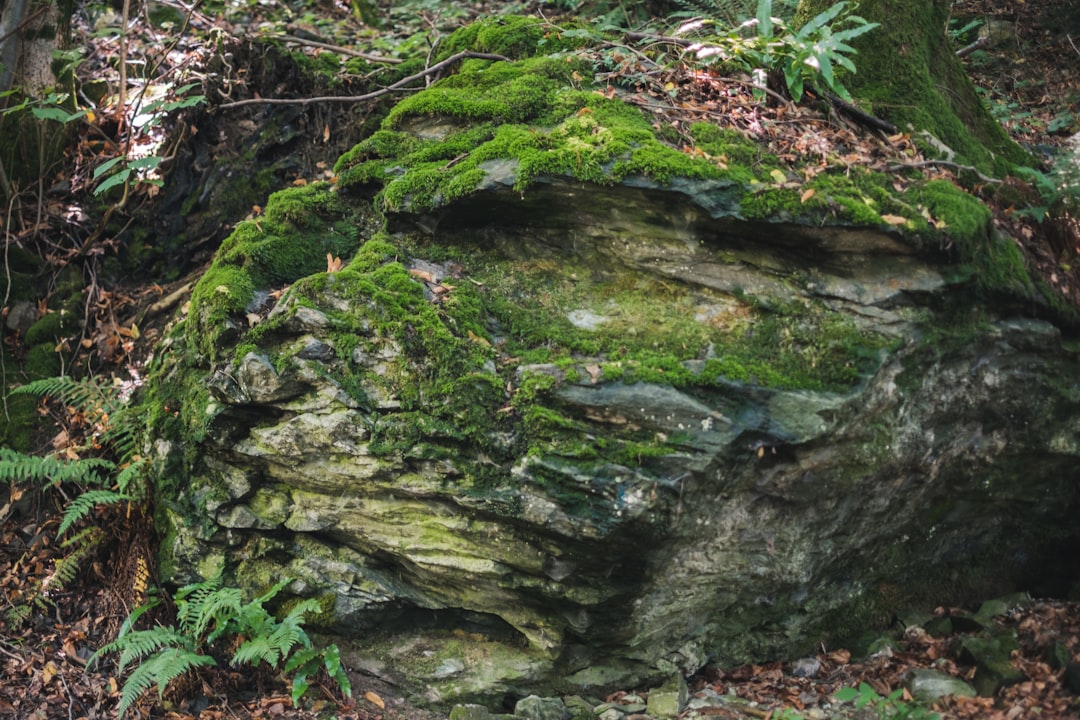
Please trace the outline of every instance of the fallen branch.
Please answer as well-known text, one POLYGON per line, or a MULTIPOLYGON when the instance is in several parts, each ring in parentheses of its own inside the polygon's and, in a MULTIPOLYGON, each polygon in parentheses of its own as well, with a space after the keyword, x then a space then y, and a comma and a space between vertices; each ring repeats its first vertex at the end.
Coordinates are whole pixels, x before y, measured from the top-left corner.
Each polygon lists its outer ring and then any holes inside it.
POLYGON ((896 127, 891 123, 868 113, 835 95, 830 93, 825 93, 824 96, 836 110, 847 115, 857 122, 865 126, 880 130, 891 135, 897 132, 896 127))
POLYGON ((364 53, 360 51, 307 39, 291 35, 283 35, 271 35, 272 38, 326 50, 339 54, 343 54, 359 58, 373 62, 393 64, 398 64, 404 61, 398 58, 391 58, 364 53))
POLYGON ((981 36, 974 42, 967 46, 956 51, 955 54, 957 58, 962 58, 980 48, 987 46, 989 43, 989 36, 981 36))
POLYGON ((470 58, 500 61, 510 61, 507 57, 501 55, 466 51, 461 51, 420 72, 405 78, 377 91, 357 96, 331 96, 285 99, 254 98, 221 104, 217 108, 225 109, 258 104, 281 105, 306 105, 314 103, 339 102, 355 102, 369 100, 402 89, 408 84, 414 81, 436 73, 448 66, 462 59, 470 58))
POLYGON ((917 169, 925 167, 945 167, 960 171, 964 171, 973 173, 981 180, 987 183, 998 184, 1003 181, 985 175, 972 166, 962 165, 954 162, 943 160, 926 160, 912 163, 900 163, 889 166, 889 171, 896 171, 906 169, 917 169))

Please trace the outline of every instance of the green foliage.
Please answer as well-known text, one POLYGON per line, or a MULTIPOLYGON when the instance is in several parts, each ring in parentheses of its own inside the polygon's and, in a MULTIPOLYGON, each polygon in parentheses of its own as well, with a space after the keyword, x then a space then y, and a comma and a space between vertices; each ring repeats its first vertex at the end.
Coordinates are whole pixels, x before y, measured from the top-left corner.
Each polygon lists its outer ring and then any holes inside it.
POLYGON ((881 696, 868 684, 864 682, 857 688, 845 688, 834 694, 834 698, 841 702, 852 702, 857 709, 867 708, 882 720, 940 720, 940 715, 916 703, 905 703, 901 698, 904 690, 898 689, 885 696, 881 696))
MULTIPOLYGON (((76 380, 69 377, 50 377, 16 388, 11 394, 55 398, 74 408, 85 417, 93 429, 89 442, 92 447, 75 449, 83 453, 103 447, 112 454, 112 458, 87 456, 69 459, 52 456, 33 456, 7 448, 0 448, 0 479, 19 485, 35 485, 41 487, 65 487, 68 495, 73 487, 80 491, 68 504, 56 533, 62 537, 101 506, 138 501, 144 497, 146 462, 135 454, 137 433, 142 424, 131 413, 115 388, 97 379, 76 380)), ((20 621, 28 617, 31 605, 42 606, 48 594, 70 583, 82 568, 85 560, 105 537, 99 528, 85 529, 63 543, 66 553, 57 563, 54 573, 34 592, 29 594, 25 610, 7 613, 9 620, 20 621)))
POLYGON ((91 663, 110 653, 118 653, 118 671, 122 673, 131 664, 137 665, 123 684, 118 712, 120 717, 151 687, 157 686, 159 698, 171 681, 200 666, 217 666, 217 661, 210 652, 239 643, 230 660, 230 665, 255 667, 261 664, 293 674, 292 698, 294 706, 309 688, 308 677, 324 668, 346 697, 351 696, 351 684, 340 661, 337 646, 315 649, 303 628, 305 616, 321 610, 317 600, 309 599, 295 603, 281 619, 276 617, 264 607, 291 581, 282 580, 261 596, 245 603, 238 588, 222 587, 219 577, 182 587, 175 596, 178 627, 160 626, 145 630, 134 630, 138 618, 157 605, 156 601, 138 608, 125 621, 116 640, 100 648, 91 659, 91 663))
POLYGON ((1017 214, 1033 217, 1037 222, 1042 222, 1051 210, 1060 210, 1075 216, 1080 213, 1080 139, 1074 137, 1057 158, 1051 170, 1045 173, 1031 167, 1018 167, 1016 173, 1032 184, 1039 193, 1041 200, 1039 204, 1017 209, 1017 214))
MULTIPOLYGON (((732 26, 736 26, 750 19, 755 8, 753 0, 676 0, 674 4, 680 6, 684 10, 670 14, 668 18, 691 17, 702 17, 720 20, 732 26)), ((787 17, 792 16, 797 8, 798 0, 780 0, 773 6, 773 13, 787 17)))
POLYGON ((734 66, 750 72, 759 88, 766 88, 771 73, 777 72, 782 74, 788 92, 795 101, 799 101, 809 85, 821 91, 829 91, 846 100, 852 99, 837 75, 836 66, 852 74, 857 70, 850 57, 857 52, 848 42, 879 26, 851 12, 850 2, 838 2, 813 18, 796 31, 789 29, 782 20, 773 16, 772 0, 759 0, 755 17, 734 27, 715 19, 701 20, 682 26, 680 33, 695 32, 710 27, 720 30, 718 34, 706 35, 697 51, 697 57, 707 65, 734 66))

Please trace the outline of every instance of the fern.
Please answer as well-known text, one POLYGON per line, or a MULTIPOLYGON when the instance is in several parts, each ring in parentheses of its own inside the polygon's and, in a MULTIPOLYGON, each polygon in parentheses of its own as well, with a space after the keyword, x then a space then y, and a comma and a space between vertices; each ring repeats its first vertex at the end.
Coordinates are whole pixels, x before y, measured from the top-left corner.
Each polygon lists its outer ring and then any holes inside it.
POLYGON ((49 456, 31 456, 6 448, 0 448, 0 479, 18 482, 54 483, 58 484, 73 483, 101 485, 103 481, 100 473, 113 471, 116 466, 111 461, 100 458, 87 458, 75 460, 62 460, 49 456))
POLYGON ((70 375, 40 379, 14 389, 10 394, 23 394, 57 399, 66 404, 73 406, 97 425, 101 443, 111 448, 123 463, 134 457, 138 446, 138 431, 142 426, 140 419, 122 402, 117 390, 103 379, 98 378, 74 379, 70 375))
POLYGON ((57 531, 57 535, 63 535, 73 525, 91 513, 96 507, 106 505, 128 502, 135 500, 132 496, 108 490, 99 489, 86 491, 71 501, 66 509, 60 525, 57 531))
POLYGON ((216 665, 215 659, 203 649, 210 649, 217 640, 231 637, 244 638, 231 657, 232 666, 257 666, 262 663, 294 673, 293 697, 295 705, 308 687, 307 677, 324 667, 346 696, 351 696, 351 686, 342 666, 336 645, 315 651, 303 627, 305 615, 319 610, 319 604, 311 599, 300 601, 280 620, 265 609, 264 604, 273 599, 291 580, 283 580, 252 601, 243 604, 240 589, 222 586, 220 576, 180 589, 175 596, 178 627, 158 627, 148 630, 132 630, 137 621, 152 605, 137 608, 124 623, 116 640, 98 650, 91 659, 91 664, 104 654, 119 653, 118 665, 121 672, 131 664, 138 665, 123 685, 119 710, 120 716, 152 686, 157 685, 159 696, 171 681, 194 667, 216 665))
POLYGON ((152 686, 157 685, 159 697, 163 695, 165 689, 172 680, 199 666, 211 666, 215 664, 213 658, 199 654, 186 647, 171 647, 162 650, 139 665, 126 680, 122 689, 118 712, 118 717, 122 718, 127 709, 132 705, 152 686))

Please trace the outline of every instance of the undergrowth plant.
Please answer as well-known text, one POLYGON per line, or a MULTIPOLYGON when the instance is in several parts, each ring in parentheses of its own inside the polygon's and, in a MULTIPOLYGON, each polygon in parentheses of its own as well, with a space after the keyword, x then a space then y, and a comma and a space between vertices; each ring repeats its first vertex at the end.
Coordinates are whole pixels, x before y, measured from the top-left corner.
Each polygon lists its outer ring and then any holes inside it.
POLYGON ((1080 133, 1068 141, 1056 159, 1050 171, 1045 173, 1031 167, 1018 167, 1016 172, 1032 184, 1039 193, 1041 200, 1040 204, 1016 210, 1016 214, 1033 217, 1037 222, 1042 222, 1051 211, 1074 218, 1080 217, 1080 133))
POLYGON ((782 19, 773 16, 773 0, 759 0, 755 17, 734 27, 714 18, 699 19, 679 27, 678 35, 693 34, 701 36, 701 42, 693 46, 697 58, 706 65, 732 66, 749 72, 758 86, 761 98, 771 73, 776 72, 782 75, 788 93, 797 103, 809 86, 820 92, 830 92, 848 101, 852 98, 837 74, 837 67, 855 74, 856 68, 850 57, 857 52, 848 42, 879 26, 853 13, 851 2, 839 1, 796 30, 789 29, 782 19))
POLYGON ((836 700, 842 702, 851 702, 859 710, 865 709, 873 713, 881 720, 940 720, 940 715, 915 702, 906 702, 902 699, 903 689, 898 689, 885 696, 881 696, 867 683, 863 682, 856 688, 844 688, 834 694, 836 700))
POLYGON ((118 653, 120 673, 134 664, 135 668, 124 682, 118 712, 120 718, 151 687, 156 686, 160 698, 171 681, 198 667, 218 665, 212 652, 235 646, 230 662, 233 667, 266 665, 293 675, 292 698, 294 707, 309 688, 309 678, 324 668, 346 697, 351 697, 351 684, 346 674, 336 645, 315 649, 303 627, 305 615, 321 611, 318 602, 310 599, 297 602, 280 620, 264 608, 291 580, 283 580, 254 600, 244 604, 240 589, 221 586, 220 576, 207 581, 186 586, 178 591, 174 598, 177 610, 177 625, 134 630, 138 619, 159 603, 154 601, 135 609, 123 624, 116 640, 100 648, 90 660, 89 666, 105 654, 118 653))
MULTIPOLYGON (((32 487, 57 489, 67 496, 75 495, 68 503, 57 532, 57 537, 63 537, 99 507, 123 503, 142 502, 146 493, 146 462, 136 452, 139 423, 130 413, 120 393, 104 381, 96 379, 77 380, 66 376, 42 379, 12 390, 10 394, 24 394, 58 399, 89 428, 85 445, 66 448, 63 455, 31 455, 0 447, 0 479, 12 484, 13 495, 18 496, 32 487)), ((9 622, 22 622, 37 608, 46 607, 49 594, 59 591, 75 579, 87 559, 106 537, 101 528, 92 525, 61 541, 65 554, 58 560, 52 573, 25 596, 25 602, 8 608, 5 614, 9 622)))

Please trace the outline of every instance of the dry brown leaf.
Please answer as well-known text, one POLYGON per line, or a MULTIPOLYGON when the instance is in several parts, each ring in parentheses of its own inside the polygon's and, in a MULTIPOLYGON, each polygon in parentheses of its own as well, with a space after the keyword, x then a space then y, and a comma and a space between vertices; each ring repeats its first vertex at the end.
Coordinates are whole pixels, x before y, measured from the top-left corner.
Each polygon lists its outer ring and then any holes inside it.
POLYGON ((413 268, 409 270, 410 277, 411 276, 429 283, 436 283, 437 280, 434 274, 428 271, 413 268))
POLYGON ((881 216, 883 221, 891 225, 904 225, 909 221, 905 217, 896 215, 888 214, 884 214, 881 216))
POLYGON ((339 271, 342 267, 342 261, 340 257, 334 257, 331 253, 327 253, 327 273, 331 274, 339 271))
POLYGON ((813 197, 816 192, 814 188, 810 188, 805 190, 800 197, 800 202, 804 204, 813 197))
POLYGON ((365 691, 364 698, 369 702, 381 709, 385 709, 385 703, 381 697, 377 694, 372 691, 365 691))

